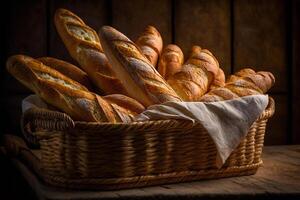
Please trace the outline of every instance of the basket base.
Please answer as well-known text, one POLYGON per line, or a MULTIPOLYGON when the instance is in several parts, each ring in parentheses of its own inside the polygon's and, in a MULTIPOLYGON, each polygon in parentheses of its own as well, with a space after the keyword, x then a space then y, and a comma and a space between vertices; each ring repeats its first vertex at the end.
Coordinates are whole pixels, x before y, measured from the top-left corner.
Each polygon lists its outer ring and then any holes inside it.
POLYGON ((80 178, 76 179, 54 176, 47 174, 43 169, 41 165, 40 158, 40 150, 33 150, 27 149, 22 151, 21 152, 20 157, 23 163, 29 167, 40 179, 48 185, 58 187, 69 189, 92 190, 110 190, 125 189, 142 187, 149 186, 168 184, 186 182, 203 180, 212 179, 216 179, 230 177, 252 175, 256 173, 258 168, 263 164, 261 160, 257 163, 240 166, 226 167, 227 168, 205 170, 197 171, 186 171, 153 175, 131 177, 121 178, 80 178))
POLYGON ((71 189, 101 190, 110 190, 125 189, 167 184, 195 181, 211 179, 216 179, 230 177, 239 176, 243 176, 252 175, 256 173, 258 168, 262 165, 262 161, 258 162, 260 163, 248 165, 236 167, 231 167, 224 169, 217 169, 198 171, 187 171, 176 173, 161 174, 157 175, 143 176, 124 178, 111 178, 99 179, 95 178, 83 179, 69 179, 62 177, 51 176, 44 173, 40 173, 40 177, 43 179, 46 184, 59 187, 71 189))

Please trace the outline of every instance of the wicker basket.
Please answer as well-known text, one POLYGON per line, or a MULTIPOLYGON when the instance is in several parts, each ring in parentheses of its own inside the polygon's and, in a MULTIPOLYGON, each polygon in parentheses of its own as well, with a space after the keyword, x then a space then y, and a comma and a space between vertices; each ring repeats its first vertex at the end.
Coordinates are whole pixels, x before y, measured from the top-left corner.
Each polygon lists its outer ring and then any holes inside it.
POLYGON ((90 123, 73 121, 67 114, 41 109, 31 109, 24 114, 22 120, 23 131, 26 137, 32 142, 39 143, 41 151, 41 170, 40 175, 45 182, 56 186, 80 189, 118 189, 179 182, 204 179, 246 175, 254 174, 262 163, 261 156, 267 120, 273 115, 275 108, 274 101, 271 97, 268 107, 252 126, 247 136, 229 158, 220 170, 215 166, 216 154, 216 149, 213 142, 201 125, 182 120, 167 120, 143 122, 137 122, 129 124, 90 123))

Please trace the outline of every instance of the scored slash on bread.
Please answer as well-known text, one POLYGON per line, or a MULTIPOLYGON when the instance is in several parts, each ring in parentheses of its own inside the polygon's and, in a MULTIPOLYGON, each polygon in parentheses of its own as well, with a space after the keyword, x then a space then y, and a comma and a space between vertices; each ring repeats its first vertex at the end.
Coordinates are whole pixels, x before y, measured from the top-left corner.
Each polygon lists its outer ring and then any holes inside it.
POLYGON ((184 60, 184 56, 182 51, 178 46, 173 44, 169 44, 164 48, 159 60, 158 66, 158 70, 161 75, 167 80, 169 79, 169 77, 180 71, 182 68, 182 67, 184 60))
POLYGON ((73 89, 87 91, 89 90, 86 87, 66 76, 59 72, 45 65, 41 62, 28 56, 20 55, 16 55, 11 57, 7 60, 7 70, 21 82, 32 90, 34 90, 33 87, 37 87, 35 80, 43 80, 47 81, 50 85, 62 85, 68 88, 73 89), (32 81, 35 84, 31 84, 32 81))
POLYGON ((98 36, 95 30, 86 25, 78 16, 71 12, 67 10, 63 9, 58 9, 55 14, 54 20, 56 28, 61 38, 68 50, 72 58, 76 60, 79 64, 82 69, 87 73, 94 84, 105 94, 113 94, 117 93, 122 94, 126 94, 126 92, 120 81, 117 79, 114 72, 109 64, 107 59, 103 52, 98 36))
POLYGON ((163 42, 162 38, 160 34, 156 28, 152 26, 147 26, 140 36, 138 38, 135 43, 140 49, 143 54, 150 62, 154 67, 156 66, 159 56, 161 53, 163 46, 163 42))
POLYGON ((118 78, 127 91, 129 96, 137 100, 147 107, 154 104, 159 104, 168 101, 182 101, 175 92, 166 82, 156 70, 152 65, 148 59, 143 55, 137 46, 124 35, 115 29, 109 26, 105 26, 101 28, 99 33, 100 41, 105 53, 107 56, 109 61, 114 67, 114 69, 118 78))
POLYGON ((227 80, 226 79, 226 83, 228 82, 232 82, 244 76, 251 75, 249 74, 254 74, 256 73, 253 69, 246 67, 248 68, 244 68, 233 74, 229 76, 227 80))
POLYGON ((221 87, 225 86, 225 75, 223 70, 219 67, 218 72, 214 78, 214 79, 211 84, 209 89, 211 90, 212 89, 217 87, 221 87))
POLYGON ((181 98, 185 101, 195 101, 199 100, 201 96, 205 94, 208 90, 215 77, 216 77, 219 71, 219 64, 216 58, 209 51, 198 46, 193 46, 190 56, 183 66, 181 71, 175 74, 168 79, 168 82, 181 98))
POLYGON ((72 64, 65 61, 50 57, 42 57, 40 58, 36 58, 45 65, 54 69, 68 77, 78 82, 86 87, 90 90, 92 87, 88 75, 83 71, 79 68, 72 64))
POLYGON ((76 120, 92 122, 109 122, 113 123, 120 122, 129 122, 133 120, 134 116, 143 110, 145 108, 138 102, 128 97, 110 96, 108 100, 88 91, 85 87, 55 70, 45 65, 41 62, 28 56, 16 55, 9 58, 6 65, 8 72, 10 73, 18 80, 38 95, 46 102, 67 113, 72 118, 76 120))

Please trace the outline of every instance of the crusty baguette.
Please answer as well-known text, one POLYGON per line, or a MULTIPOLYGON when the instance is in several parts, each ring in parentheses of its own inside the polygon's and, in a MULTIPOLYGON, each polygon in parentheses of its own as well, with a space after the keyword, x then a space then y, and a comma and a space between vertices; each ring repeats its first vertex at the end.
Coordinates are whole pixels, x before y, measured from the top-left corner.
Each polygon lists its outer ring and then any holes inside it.
POLYGON ((263 94, 267 92, 275 83, 275 79, 273 75, 269 72, 262 72, 264 71, 256 72, 252 70, 246 69, 235 73, 233 77, 230 82, 226 82, 225 87, 218 87, 213 89, 205 95, 201 97, 200 101, 213 101, 228 100, 239 97, 251 95, 263 94))
POLYGON ((159 104, 168 101, 182 101, 170 86, 169 86, 148 60, 141 52, 137 46, 124 35, 115 29, 109 26, 105 26, 101 28, 99 33, 101 44, 104 50, 105 54, 108 58, 110 62, 114 67, 114 69, 118 78, 122 83, 126 89, 129 95, 140 102, 145 106, 149 106, 153 104, 159 104))
POLYGON ((49 82, 49 84, 58 84, 70 89, 88 91, 88 89, 84 86, 70 78, 64 75, 56 70, 49 67, 45 65, 41 62, 28 56, 22 55, 16 55, 9 58, 7 62, 7 68, 9 72, 25 85, 32 90, 34 90, 33 87, 36 87, 34 79, 43 80, 49 82))
POLYGON ((163 45, 163 41, 161 36, 157 29, 155 27, 151 26, 147 26, 143 32, 138 38, 136 42, 137 46, 139 47, 141 51, 144 55, 151 63, 154 67, 156 66, 159 56, 161 53, 163 45))
POLYGON ((169 44, 164 48, 159 60, 158 69, 159 73, 167 80, 169 79, 169 77, 180 71, 182 67, 184 60, 184 56, 182 51, 178 46, 173 44, 169 44))
POLYGON ((39 61, 27 56, 21 55, 17 55, 9 58, 6 65, 8 71, 18 80, 38 95, 49 104, 65 112, 75 120, 94 122, 110 122, 114 123, 119 122, 130 122, 137 113, 131 108, 122 107, 116 103, 108 101, 97 95, 88 91, 85 87, 75 81, 72 80, 55 70, 45 65, 39 61))
POLYGON ((124 95, 118 94, 111 94, 113 95, 109 95, 103 96, 104 99, 109 102, 112 103, 119 105, 120 107, 127 108, 132 111, 138 114, 139 114, 145 110, 145 108, 142 104, 135 100, 131 98, 124 95))
POLYGON ((83 85, 89 89, 93 88, 92 87, 91 83, 87 74, 79 68, 72 64, 62 60, 50 57, 40 57, 42 58, 37 58, 37 60, 41 61, 43 64, 56 70, 68 77, 78 82, 83 85))
POLYGON ((103 52, 97 33, 91 28, 84 23, 78 16, 71 12, 67 10, 63 9, 58 9, 55 14, 55 19, 54 19, 56 28, 61 38, 68 50, 73 59, 77 61, 82 69, 87 73, 94 84, 105 94, 116 94, 114 93, 126 94, 124 88, 120 82, 116 77, 106 57, 103 52))
POLYGON ((225 81, 228 82, 233 82, 238 79, 245 76, 252 74, 255 74, 256 73, 253 69, 249 68, 244 68, 235 73, 229 76, 227 80, 225 81))
POLYGON ((214 79, 211 85, 210 86, 210 90, 218 87, 222 87, 225 86, 225 76, 224 71, 220 68, 219 67, 218 72, 214 78, 214 79))
POLYGON ((273 74, 269 72, 263 71, 255 72, 253 69, 249 68, 244 68, 237 72, 233 75, 230 76, 227 82, 228 86, 232 82, 246 81, 252 83, 258 87, 262 92, 262 93, 266 93, 274 84, 275 82, 275 78, 273 74))
POLYGON ((186 101, 198 101, 201 97, 203 95, 207 92, 212 82, 219 71, 219 64, 215 57, 209 51, 198 46, 193 46, 190 56, 186 62, 183 66, 181 71, 175 74, 168 79, 168 82, 182 99, 186 101))

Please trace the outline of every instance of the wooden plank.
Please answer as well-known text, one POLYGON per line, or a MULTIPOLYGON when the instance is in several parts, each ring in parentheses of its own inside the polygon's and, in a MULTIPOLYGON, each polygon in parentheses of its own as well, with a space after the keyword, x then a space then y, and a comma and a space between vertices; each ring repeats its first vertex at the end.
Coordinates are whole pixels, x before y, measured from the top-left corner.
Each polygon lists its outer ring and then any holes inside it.
POLYGON ((164 44, 170 44, 172 35, 171 30, 171 1, 169 0, 152 1, 142 0, 128 0, 124 1, 112 0, 112 25, 117 29, 129 37, 131 40, 135 41, 138 36, 144 29, 148 25, 153 25, 158 29, 162 36, 164 44))
POLYGON ((49 4, 50 4, 49 34, 50 43, 49 44, 49 55, 58 58, 68 61, 72 63, 76 64, 74 60, 70 56, 67 50, 59 36, 56 30, 54 23, 54 14, 57 8, 64 8, 69 10, 73 12, 81 18, 89 26, 97 31, 101 28, 100 27, 108 23, 108 5, 106 0, 96 0, 98 1, 91 0, 87 0, 83 1, 79 0, 62 0, 60 1, 50 1, 49 4))
MULTIPOLYGON (((7 2, 7 6, 5 8, 7 11, 6 29, 1 31, 6 31, 7 38, 5 38, 6 44, 6 55, 9 56, 15 54, 24 54, 35 57, 40 56, 46 55, 46 46, 47 42, 46 31, 46 0, 34 0, 22 1, 12 0, 7 2)), ((10 75, 5 71, 3 82, 6 88, 5 93, 27 93, 30 91, 18 82, 10 75)))
POLYGON ((233 63, 235 71, 248 66, 254 67, 257 70, 264 70, 272 72, 276 78, 276 84, 271 91, 276 92, 287 92, 287 46, 286 35, 288 30, 286 28, 286 1, 280 0, 246 0, 244 1, 234 1, 234 40, 233 44, 234 52, 234 63, 233 63))
POLYGON ((231 70, 231 38, 230 5, 230 0, 212 0, 208 1, 204 0, 193 0, 187 1, 183 0, 175 1, 175 43, 179 45, 183 50, 186 59, 190 50, 193 45, 198 45, 211 51, 215 55, 224 71, 228 75, 231 70))
POLYGON ((300 82, 299 76, 300 72, 300 56, 299 58, 300 50, 300 2, 296 0, 293 0, 293 5, 292 3, 293 11, 293 25, 292 23, 293 29, 293 49, 292 56, 293 60, 292 67, 292 89, 293 87, 292 96, 292 114, 293 112, 292 121, 292 142, 295 144, 300 144, 300 130, 299 126, 300 118, 300 82))
POLYGON ((288 127, 287 129, 288 123, 288 104, 287 106, 288 99, 287 95, 271 95, 271 97, 273 97, 275 101, 275 113, 272 118, 268 121, 265 136, 265 144, 268 145, 278 145, 287 144, 287 134, 288 127))
POLYGON ((23 176, 35 192, 40 198, 51 199, 109 199, 127 198, 134 199, 140 199, 144 198, 155 199, 172 199, 179 198, 202 199, 249 199, 255 197, 259 199, 265 199, 291 197, 299 197, 300 193, 300 145, 293 146, 280 146, 264 147, 262 157, 264 164, 258 171, 256 175, 252 176, 245 176, 214 180, 205 180, 196 182, 174 184, 151 187, 111 191, 84 191, 61 189, 45 185, 21 162, 17 159, 13 159, 13 163, 23 176))

